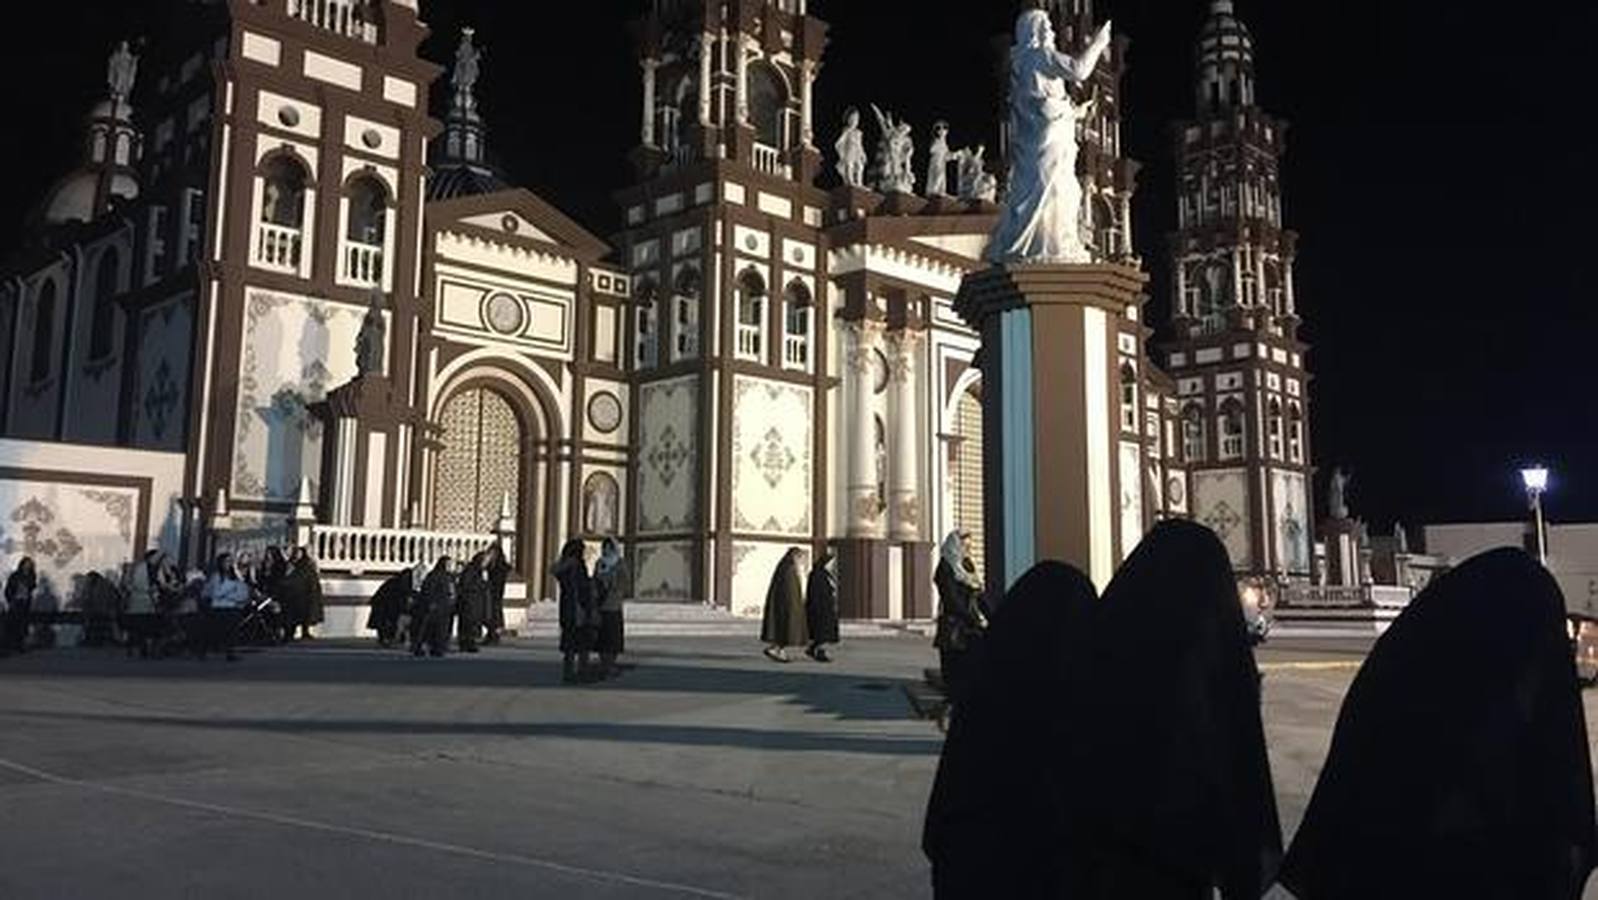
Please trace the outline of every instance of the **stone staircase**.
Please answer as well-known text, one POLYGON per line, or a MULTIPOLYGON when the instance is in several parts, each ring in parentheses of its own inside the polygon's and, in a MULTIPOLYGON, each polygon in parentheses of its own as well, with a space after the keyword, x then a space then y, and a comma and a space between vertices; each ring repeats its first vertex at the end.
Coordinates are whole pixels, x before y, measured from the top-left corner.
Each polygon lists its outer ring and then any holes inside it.
MULTIPOLYGON (((628 602, 625 607, 626 632, 629 636, 650 637, 731 637, 758 641, 761 624, 760 619, 737 616, 722 608, 695 604, 628 602)), ((845 640, 860 638, 888 637, 909 635, 930 640, 933 632, 933 622, 912 621, 908 622, 843 622, 840 628, 840 636, 845 640)), ((557 603, 535 603, 528 606, 528 618, 534 634, 547 634, 558 629, 559 616, 557 603)))

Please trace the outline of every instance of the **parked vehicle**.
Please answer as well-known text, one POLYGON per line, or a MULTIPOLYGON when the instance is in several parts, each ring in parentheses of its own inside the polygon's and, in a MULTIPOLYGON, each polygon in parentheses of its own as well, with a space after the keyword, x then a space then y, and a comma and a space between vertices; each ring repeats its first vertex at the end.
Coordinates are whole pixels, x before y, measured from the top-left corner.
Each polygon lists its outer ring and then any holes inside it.
POLYGON ((1567 633, 1569 637, 1578 679, 1584 687, 1592 687, 1598 684, 1598 619, 1581 613, 1569 613, 1567 617, 1567 633))

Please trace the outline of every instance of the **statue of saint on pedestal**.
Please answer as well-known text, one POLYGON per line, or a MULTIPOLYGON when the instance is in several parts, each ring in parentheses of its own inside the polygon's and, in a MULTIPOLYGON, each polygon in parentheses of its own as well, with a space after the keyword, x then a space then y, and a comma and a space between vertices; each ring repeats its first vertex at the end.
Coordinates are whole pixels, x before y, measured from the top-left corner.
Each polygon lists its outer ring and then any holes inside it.
POLYGON ((465 27, 456 53, 456 62, 451 78, 451 85, 455 90, 456 96, 462 100, 467 108, 471 108, 475 105, 473 91, 480 75, 480 66, 483 55, 483 51, 474 45, 475 28, 465 27))
POLYGON ((873 105, 878 121, 881 134, 876 163, 877 189, 883 193, 913 193, 916 179, 912 169, 914 148, 911 126, 905 122, 897 121, 894 116, 873 105))
POLYGON ((1328 492, 1328 515, 1335 520, 1345 520, 1349 518, 1349 510, 1346 498, 1346 492, 1350 477, 1343 468, 1339 467, 1333 470, 1329 483, 1328 492))
POLYGON ((949 125, 945 122, 940 121, 934 124, 932 141, 928 148, 929 158, 926 191, 926 197, 933 198, 947 196, 947 176, 951 155, 947 140, 949 125))
POLYGON ((851 108, 846 112, 844 127, 835 144, 838 160, 836 167, 844 185, 855 188, 863 188, 865 184, 865 171, 868 159, 864 147, 864 136, 859 124, 860 116, 858 110, 851 108))
POLYGON ((109 93, 112 100, 125 103, 131 95, 136 81, 138 66, 138 57, 132 53, 128 42, 124 39, 109 58, 107 75, 109 93))
POLYGON ((1078 112, 1067 84, 1078 85, 1090 78, 1110 42, 1111 24, 1106 21, 1080 59, 1057 51, 1055 31, 1046 12, 1034 9, 1022 13, 1016 25, 1016 43, 1011 52, 1011 83, 1010 87, 1012 162, 1007 201, 989 248, 989 260, 996 263, 1086 263, 1092 261, 1079 233, 1083 193, 1076 174, 1078 112))
POLYGON ((380 377, 383 373, 386 338, 386 322, 383 312, 383 299, 381 293, 374 292, 369 307, 357 336, 355 349, 357 376, 375 375, 380 377))

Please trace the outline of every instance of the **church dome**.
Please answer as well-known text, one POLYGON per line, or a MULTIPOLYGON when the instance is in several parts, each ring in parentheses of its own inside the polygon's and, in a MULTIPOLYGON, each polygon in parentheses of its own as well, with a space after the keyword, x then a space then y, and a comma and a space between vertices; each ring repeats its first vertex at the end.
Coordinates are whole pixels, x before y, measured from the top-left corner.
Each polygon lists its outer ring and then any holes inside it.
POLYGON ((431 202, 492 193, 507 189, 508 185, 492 172, 472 166, 450 165, 438 169, 427 181, 427 200, 431 202))
MULTIPOLYGON (((59 182, 51 192, 44 206, 44 219, 47 224, 61 224, 74 221, 91 222, 98 214, 96 203, 99 186, 99 175, 92 170, 80 169, 59 182)), ((131 200, 139 196, 139 184, 132 176, 120 172, 113 175, 111 181, 111 195, 131 200)))
POLYGON ((1201 30, 1198 41, 1199 45, 1198 61, 1200 66, 1220 64, 1224 60, 1252 60, 1252 37, 1245 23, 1236 15, 1233 0, 1213 0, 1209 16, 1201 30))

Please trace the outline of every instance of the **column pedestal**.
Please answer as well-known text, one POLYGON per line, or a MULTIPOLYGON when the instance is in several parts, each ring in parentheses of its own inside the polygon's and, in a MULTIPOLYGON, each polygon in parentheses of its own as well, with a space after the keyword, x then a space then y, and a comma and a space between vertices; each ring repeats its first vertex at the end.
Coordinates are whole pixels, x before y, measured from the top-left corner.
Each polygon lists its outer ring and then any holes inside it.
POLYGON ((1114 264, 997 266, 966 277, 956 301, 956 310, 981 334, 983 383, 985 569, 988 589, 999 596, 1039 561, 1058 560, 1079 568, 1102 590, 1113 575, 1117 557, 1118 525, 1117 448, 1120 435, 1117 358, 1118 323, 1140 302, 1147 276, 1135 268, 1114 264))

